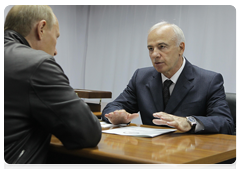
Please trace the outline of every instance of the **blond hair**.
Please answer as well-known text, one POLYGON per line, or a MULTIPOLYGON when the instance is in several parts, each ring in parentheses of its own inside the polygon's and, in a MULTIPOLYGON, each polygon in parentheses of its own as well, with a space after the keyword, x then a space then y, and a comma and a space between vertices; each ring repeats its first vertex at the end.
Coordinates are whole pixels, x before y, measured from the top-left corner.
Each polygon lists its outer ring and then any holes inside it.
POLYGON ((52 10, 49 6, 43 5, 17 5, 13 7, 12 7, 7 16, 5 22, 4 26, 4 30, 9 29, 13 30, 19 33, 23 36, 26 37, 30 32, 34 25, 35 24, 40 21, 45 19, 48 26, 50 30, 56 21, 55 16, 52 10))

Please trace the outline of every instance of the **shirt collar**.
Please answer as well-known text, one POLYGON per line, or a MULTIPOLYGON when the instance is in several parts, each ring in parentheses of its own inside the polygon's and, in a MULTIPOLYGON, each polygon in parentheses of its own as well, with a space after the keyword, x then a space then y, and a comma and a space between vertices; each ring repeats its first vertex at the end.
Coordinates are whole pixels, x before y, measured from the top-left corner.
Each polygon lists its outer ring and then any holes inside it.
MULTIPOLYGON (((183 57, 183 63, 179 70, 173 75, 170 79, 175 85, 184 67, 186 62, 185 57, 183 57)), ((164 83, 164 81, 168 79, 168 78, 161 73, 162 79, 162 83, 164 83)))

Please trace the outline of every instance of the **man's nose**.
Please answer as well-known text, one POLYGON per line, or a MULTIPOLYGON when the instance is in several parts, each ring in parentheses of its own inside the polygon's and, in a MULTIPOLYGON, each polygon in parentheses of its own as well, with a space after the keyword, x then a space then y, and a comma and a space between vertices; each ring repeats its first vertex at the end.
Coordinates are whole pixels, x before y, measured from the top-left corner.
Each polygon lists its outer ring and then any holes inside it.
POLYGON ((160 57, 161 55, 160 51, 158 49, 154 49, 153 54, 152 52, 152 56, 156 57, 160 57))
POLYGON ((57 54, 57 50, 55 48, 54 56, 58 55, 57 54))

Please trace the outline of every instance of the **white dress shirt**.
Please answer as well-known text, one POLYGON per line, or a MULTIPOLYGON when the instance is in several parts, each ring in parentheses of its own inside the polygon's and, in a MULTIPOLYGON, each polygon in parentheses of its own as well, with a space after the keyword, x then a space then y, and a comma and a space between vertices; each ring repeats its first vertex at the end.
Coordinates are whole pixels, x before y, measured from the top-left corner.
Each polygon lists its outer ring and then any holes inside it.
MULTIPOLYGON (((183 58, 183 63, 179 70, 169 79, 173 82, 169 88, 170 94, 171 95, 177 81, 185 65, 186 61, 184 57, 183 58)), ((161 73, 162 79, 162 83, 163 85, 164 81, 168 79, 167 77, 162 74, 161 73)))

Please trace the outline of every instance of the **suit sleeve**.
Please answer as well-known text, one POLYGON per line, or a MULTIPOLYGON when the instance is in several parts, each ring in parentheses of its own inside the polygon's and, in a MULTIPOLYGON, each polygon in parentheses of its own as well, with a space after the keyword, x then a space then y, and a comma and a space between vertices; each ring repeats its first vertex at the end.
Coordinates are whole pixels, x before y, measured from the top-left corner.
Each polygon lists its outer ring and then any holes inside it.
POLYGON ((136 90, 136 86, 135 82, 138 72, 138 70, 137 69, 129 82, 127 86, 121 94, 112 102, 108 103, 102 112, 102 120, 109 122, 105 116, 105 114, 107 114, 116 110, 121 110, 123 109, 130 113, 137 113, 139 110, 137 101, 136 90))
POLYGON ((86 104, 79 98, 71 87, 70 87, 68 79, 60 67, 53 58, 45 60, 41 63, 33 74, 31 78, 31 89, 30 98, 31 112, 33 117, 43 128, 56 136, 63 144, 66 148, 70 149, 74 149, 88 147, 93 147, 97 145, 101 138, 101 128, 100 123, 96 116, 91 112, 87 104, 86 104))
POLYGON ((201 121, 204 126, 204 130, 203 130, 198 133, 218 133, 229 134, 233 134, 234 130, 234 126, 233 119, 230 112, 226 99, 226 97, 223 85, 223 78, 221 74, 216 74, 212 79, 208 88, 207 105, 207 115, 205 116, 196 116, 196 118, 200 121, 201 121))

